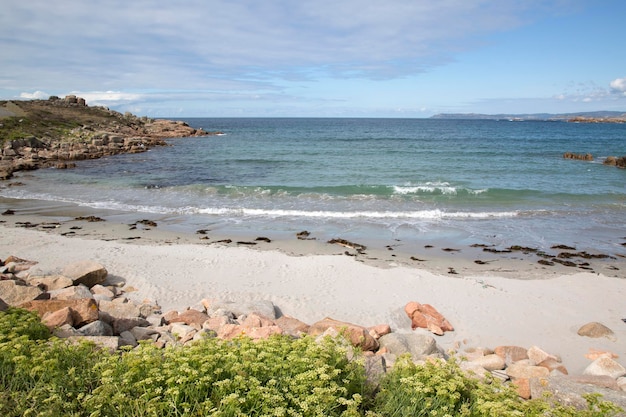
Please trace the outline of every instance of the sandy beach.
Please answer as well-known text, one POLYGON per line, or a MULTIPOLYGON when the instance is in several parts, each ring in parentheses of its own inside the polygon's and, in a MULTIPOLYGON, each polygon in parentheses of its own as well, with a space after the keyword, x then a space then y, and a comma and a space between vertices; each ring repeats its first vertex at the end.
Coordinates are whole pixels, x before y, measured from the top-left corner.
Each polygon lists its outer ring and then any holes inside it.
MULTIPOLYGON (((538 346, 551 353, 560 355, 571 373, 580 373, 591 362, 583 356, 591 349, 608 350, 617 354, 622 364, 626 357, 626 330, 624 302, 626 294, 625 263, 622 257, 592 262, 593 272, 562 266, 543 266, 529 255, 484 255, 476 247, 447 251, 442 248, 425 248, 420 254, 409 254, 393 247, 369 248, 361 253, 337 244, 295 238, 275 240, 270 236, 264 239, 220 236, 180 233, 140 222, 127 222, 129 214, 105 213, 109 220, 95 223, 68 217, 77 214, 66 208, 64 216, 47 216, 18 209, 15 214, 1 216, 0 257, 14 256, 39 262, 31 270, 31 274, 54 274, 70 262, 88 259, 98 261, 107 268, 110 280, 123 280, 135 300, 155 300, 164 311, 185 309, 204 300, 221 301, 271 300, 283 314, 311 323, 329 317, 366 326, 388 323, 395 332, 411 332, 410 323, 403 310, 408 301, 432 304, 452 323, 456 330, 436 339, 442 348, 493 347, 501 345, 538 346), (613 329, 616 337, 595 339, 579 336, 576 331, 583 325, 594 320, 613 329), (479 255, 484 263, 475 263, 479 255)), ((0 211, 11 209, 4 200, 0 211)))

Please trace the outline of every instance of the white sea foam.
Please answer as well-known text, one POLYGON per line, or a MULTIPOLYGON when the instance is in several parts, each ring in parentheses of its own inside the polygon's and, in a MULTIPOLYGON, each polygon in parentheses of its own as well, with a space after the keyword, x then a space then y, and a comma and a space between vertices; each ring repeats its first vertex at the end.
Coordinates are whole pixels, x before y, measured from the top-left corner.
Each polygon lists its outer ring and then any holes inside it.
POLYGON ((487 192, 487 189, 482 189, 474 190, 465 188, 461 188, 450 185, 448 182, 427 182, 423 184, 413 185, 409 184, 401 186, 394 186, 392 187, 395 194, 405 195, 409 194, 428 193, 434 193, 438 192, 445 195, 457 195, 459 191, 464 191, 470 194, 479 194, 487 192))
POLYGON ((519 215, 519 211, 493 212, 446 212, 438 209, 432 210, 406 211, 335 211, 313 210, 312 211, 300 210, 264 209, 240 208, 205 208, 197 211, 202 214, 217 215, 244 216, 276 218, 283 217, 312 218, 345 219, 416 219, 431 220, 469 218, 475 219, 490 218, 514 217, 519 215))

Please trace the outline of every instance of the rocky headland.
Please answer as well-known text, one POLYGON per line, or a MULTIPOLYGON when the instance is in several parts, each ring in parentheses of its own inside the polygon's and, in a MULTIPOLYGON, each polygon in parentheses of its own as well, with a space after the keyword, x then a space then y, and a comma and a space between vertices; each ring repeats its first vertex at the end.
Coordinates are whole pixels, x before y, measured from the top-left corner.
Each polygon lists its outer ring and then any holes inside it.
POLYGON ((153 147, 167 145, 166 138, 204 136, 218 133, 192 128, 183 122, 139 117, 129 113, 122 114, 102 106, 89 107, 82 98, 71 95, 61 99, 54 96, 46 100, 18 101, 0 101, 0 179, 9 179, 14 172, 49 167, 64 169, 73 167, 77 160, 94 159, 116 154, 143 152, 153 147))

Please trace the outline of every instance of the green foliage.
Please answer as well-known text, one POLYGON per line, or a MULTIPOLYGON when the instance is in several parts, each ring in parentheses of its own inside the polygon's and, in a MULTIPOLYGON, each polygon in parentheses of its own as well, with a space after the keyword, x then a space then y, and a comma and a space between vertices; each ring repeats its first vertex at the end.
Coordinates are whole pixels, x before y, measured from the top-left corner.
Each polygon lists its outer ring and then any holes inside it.
POLYGON ((11 307, 5 311, 0 313, 0 344, 19 337, 24 336, 31 340, 46 339, 50 337, 50 332, 46 326, 42 324, 37 314, 23 309, 11 307))
POLYGON ((256 342, 244 337, 233 340, 207 339, 189 346, 160 349, 148 342, 128 351, 112 353, 85 342, 72 344, 52 336, 33 313, 17 309, 10 309, 0 314, 0 415, 5 416, 339 416, 351 417, 442 416, 577 416, 596 417, 613 415, 619 409, 595 395, 586 396, 590 409, 579 411, 544 400, 521 401, 511 387, 496 380, 479 380, 463 373, 454 360, 416 365, 406 357, 400 358, 392 370, 383 379, 379 392, 374 396, 365 382, 364 367, 358 360, 349 360, 341 343, 329 338, 320 343, 309 337, 298 339, 279 336, 256 342))
POLYGON ((407 357, 403 357, 396 364, 393 369, 382 382, 381 389, 375 400, 376 415, 388 417, 421 416, 447 416, 487 417, 510 416, 575 417, 573 416, 595 417, 616 415, 621 410, 613 404, 602 400, 596 395, 587 396, 588 410, 579 410, 553 402, 550 398, 522 401, 511 386, 502 384, 498 379, 490 378, 482 380, 464 373, 453 359, 446 362, 428 362, 423 365, 416 365, 407 357))

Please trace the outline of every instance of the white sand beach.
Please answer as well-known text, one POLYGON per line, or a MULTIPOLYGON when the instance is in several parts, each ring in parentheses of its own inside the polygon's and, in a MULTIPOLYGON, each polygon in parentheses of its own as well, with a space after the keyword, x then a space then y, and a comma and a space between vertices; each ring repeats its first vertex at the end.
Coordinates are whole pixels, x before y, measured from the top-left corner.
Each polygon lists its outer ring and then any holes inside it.
POLYGON ((622 258, 612 264, 613 275, 571 269, 570 273, 558 273, 538 267, 536 263, 502 260, 497 270, 483 271, 481 266, 457 258, 415 266, 380 258, 377 262, 359 262, 357 257, 343 255, 343 249, 316 242, 298 240, 273 242, 269 250, 239 246, 203 243, 197 236, 183 236, 156 230, 134 230, 142 239, 128 239, 128 227, 109 223, 91 223, 74 236, 63 236, 59 233, 65 225, 46 231, 14 227, 15 219, 5 220, 0 229, 0 259, 11 255, 38 262, 31 270, 31 274, 54 274, 70 262, 88 259, 97 261, 106 267, 112 280, 121 280, 138 290, 129 294, 136 300, 149 299, 158 302, 164 312, 172 309, 183 310, 205 299, 218 301, 270 300, 286 315, 311 323, 329 317, 366 326, 387 323, 397 332, 411 332, 410 323, 403 310, 407 302, 414 301, 433 305, 451 322, 456 330, 436 339, 443 348, 462 347, 495 347, 501 345, 538 346, 550 353, 560 355, 571 373, 580 373, 591 362, 583 356, 592 348, 611 351, 619 355, 618 361, 626 365, 626 303, 626 282, 622 258), (613 329, 616 337, 595 339, 579 336, 576 331, 583 325, 594 320, 613 329), (459 273, 447 274, 448 265, 454 266, 459 273))

